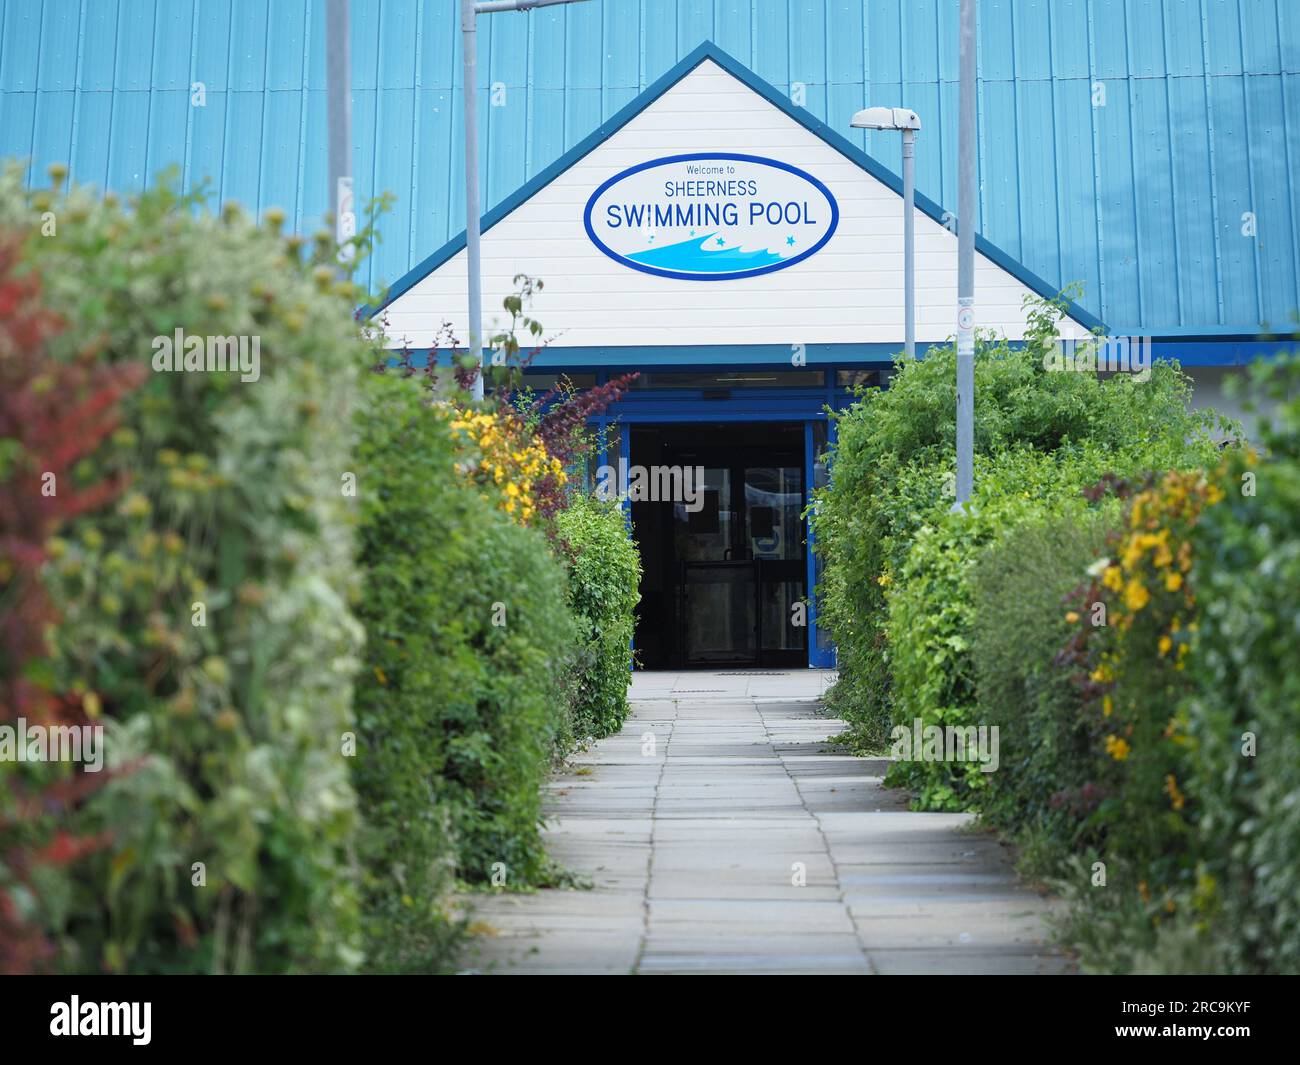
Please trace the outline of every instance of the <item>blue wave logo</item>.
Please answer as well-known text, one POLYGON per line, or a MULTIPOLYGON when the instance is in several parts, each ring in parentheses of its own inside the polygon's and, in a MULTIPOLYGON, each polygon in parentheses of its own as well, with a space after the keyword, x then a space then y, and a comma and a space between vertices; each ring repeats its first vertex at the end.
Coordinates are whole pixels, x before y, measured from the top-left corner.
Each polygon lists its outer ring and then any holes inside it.
POLYGON ((700 239, 695 238, 625 256, 629 261, 682 273, 721 273, 750 272, 756 268, 784 263, 784 258, 767 250, 746 251, 736 248, 723 248, 709 247, 718 239, 711 233, 700 239))
POLYGON ((594 191, 584 209, 584 226, 592 242, 608 257, 633 269, 658 276, 695 281, 717 281, 755 276, 794 266, 822 249, 837 229, 840 209, 829 189, 811 174, 776 159, 722 152, 679 155, 650 160, 616 174, 594 191))

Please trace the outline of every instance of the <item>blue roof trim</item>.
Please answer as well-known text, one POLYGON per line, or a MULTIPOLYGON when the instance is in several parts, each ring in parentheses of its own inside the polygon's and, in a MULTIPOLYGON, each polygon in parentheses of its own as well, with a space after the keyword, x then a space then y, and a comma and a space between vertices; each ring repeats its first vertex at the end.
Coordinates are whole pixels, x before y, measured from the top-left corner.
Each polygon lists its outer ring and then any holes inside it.
MULTIPOLYGON (((668 345, 543 347, 529 365, 535 370, 580 372, 606 369, 622 372, 637 370, 691 369, 700 372, 731 370, 740 367, 790 369, 790 345, 741 345, 668 345)), ((1300 351, 1300 339, 1263 339, 1254 337, 1214 338, 1155 337, 1152 341, 1152 358, 1178 361, 1183 367, 1221 367, 1244 366, 1259 358, 1300 351)), ((806 369, 888 367, 903 348, 899 343, 836 343, 806 345, 806 369)), ((944 342, 917 342, 921 358, 932 347, 950 346, 951 340, 944 342)), ((425 365, 429 348, 409 349, 417 365, 425 365)), ((1011 341, 1013 348, 1024 342, 1011 341)))
MULTIPOLYGON (((780 93, 775 88, 710 41, 705 41, 593 132, 482 216, 481 232, 485 232, 619 130, 703 62, 711 60, 819 138, 901 196, 902 179, 856 146, 852 142, 780 93)), ((361 307, 360 315, 372 318, 465 247, 466 234, 463 230, 390 287, 379 305, 361 307)), ((974 249, 1041 296, 1055 298, 1059 291, 976 232, 974 249)), ((1068 316, 1089 330, 1106 332, 1106 325, 1090 312, 1071 301, 1064 303, 1068 316)), ((915 205, 942 226, 943 212, 939 205, 919 192, 915 194, 915 205)))

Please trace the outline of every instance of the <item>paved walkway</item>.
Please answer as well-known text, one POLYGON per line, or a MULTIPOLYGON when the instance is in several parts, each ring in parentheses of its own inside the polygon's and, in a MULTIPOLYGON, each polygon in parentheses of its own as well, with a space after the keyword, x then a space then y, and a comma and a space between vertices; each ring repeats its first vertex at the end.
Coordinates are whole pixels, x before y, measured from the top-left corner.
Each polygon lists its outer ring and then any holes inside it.
POLYGON ((1002 849, 990 835, 970 829, 968 815, 907 812, 905 794, 880 787, 885 761, 846 756, 824 741, 845 726, 819 712, 819 698, 834 675, 810 670, 785 673, 741 672, 638 673, 632 686, 633 712, 621 733, 599 742, 550 784, 548 848, 560 864, 591 879, 595 888, 487 897, 477 904, 480 935, 463 965, 473 971, 544 973, 1051 973, 1069 970, 1066 961, 1043 947, 1045 902, 1016 883, 1002 849))

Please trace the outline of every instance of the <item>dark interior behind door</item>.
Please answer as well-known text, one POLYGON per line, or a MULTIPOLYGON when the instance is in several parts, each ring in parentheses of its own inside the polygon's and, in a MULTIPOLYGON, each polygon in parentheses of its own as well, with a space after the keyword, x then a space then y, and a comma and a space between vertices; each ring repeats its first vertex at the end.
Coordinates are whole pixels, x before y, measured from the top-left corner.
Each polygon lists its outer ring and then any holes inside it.
POLYGON ((794 666, 806 664, 807 628, 797 623, 806 586, 802 425, 779 423, 632 429, 632 463, 704 468, 702 505, 688 506, 684 501, 632 502, 633 532, 641 546, 644 574, 636 644, 645 668, 741 666, 794 666))

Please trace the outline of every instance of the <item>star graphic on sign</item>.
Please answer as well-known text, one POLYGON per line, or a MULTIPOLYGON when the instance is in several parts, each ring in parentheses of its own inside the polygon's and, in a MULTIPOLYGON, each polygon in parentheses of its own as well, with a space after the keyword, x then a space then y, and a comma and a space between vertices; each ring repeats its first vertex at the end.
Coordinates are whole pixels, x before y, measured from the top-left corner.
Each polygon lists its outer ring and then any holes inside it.
POLYGON ((716 243, 719 247, 725 245, 725 242, 723 238, 720 237, 716 239, 716 243))
POLYGON ((795 238, 791 235, 787 237, 786 242, 788 246, 793 246, 795 243, 795 238))
POLYGON ((693 228, 689 231, 689 236, 694 236, 696 232, 693 228))

